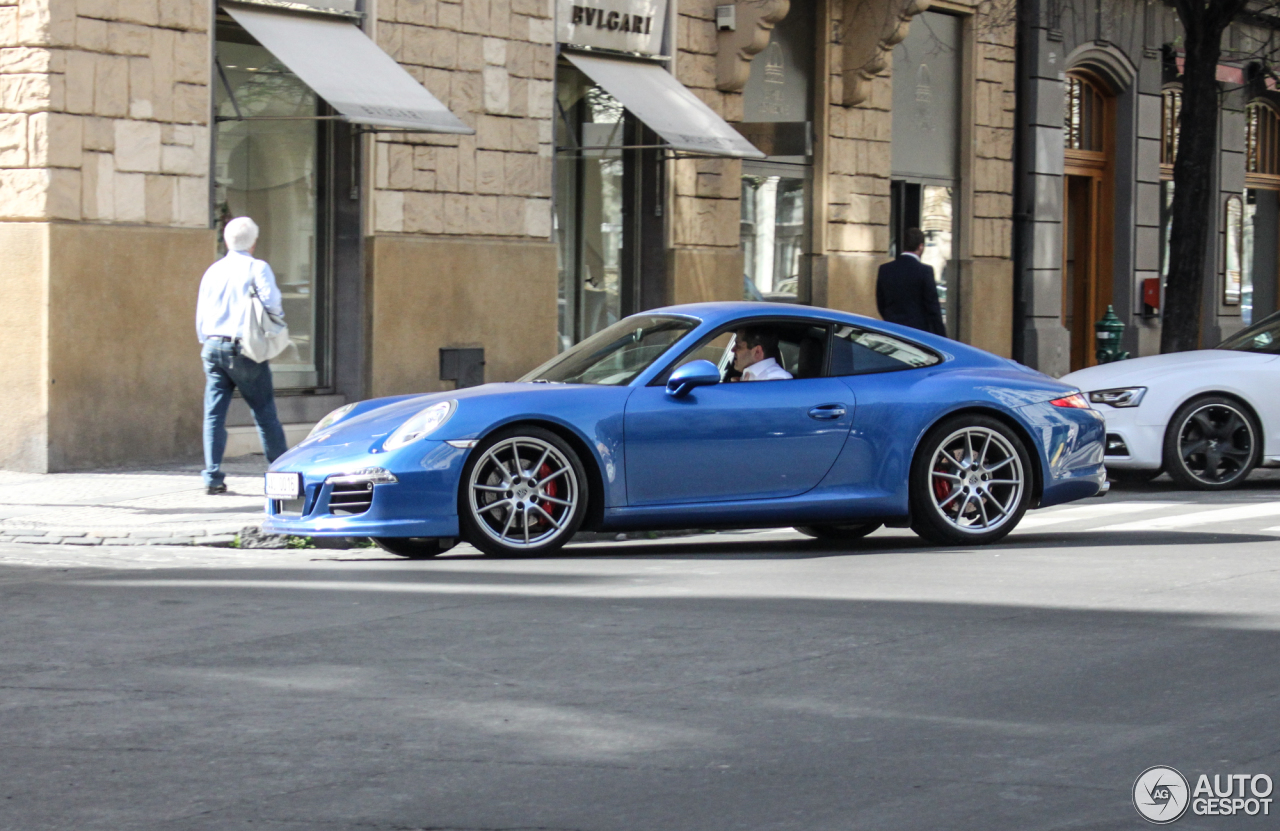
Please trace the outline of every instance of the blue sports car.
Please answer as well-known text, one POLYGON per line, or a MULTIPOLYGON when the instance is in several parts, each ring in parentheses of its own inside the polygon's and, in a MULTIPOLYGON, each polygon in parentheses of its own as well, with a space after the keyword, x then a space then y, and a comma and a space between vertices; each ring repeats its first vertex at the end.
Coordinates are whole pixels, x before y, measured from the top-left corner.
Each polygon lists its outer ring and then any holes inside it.
POLYGON ((267 474, 267 531, 281 534, 369 537, 395 555, 431 557, 462 539, 491 555, 527 555, 555 551, 581 529, 612 531, 673 528, 733 528, 793 525, 814 537, 850 540, 887 525, 908 526, 933 544, 978 544, 1000 539, 1015 527, 1026 510, 1093 496, 1105 490, 1104 420, 1077 390, 1014 362, 945 338, 852 314, 819 308, 767 303, 729 302, 673 306, 627 317, 564 352, 518 381, 437 393, 370 400, 344 406, 322 420, 307 439, 278 459, 267 474))

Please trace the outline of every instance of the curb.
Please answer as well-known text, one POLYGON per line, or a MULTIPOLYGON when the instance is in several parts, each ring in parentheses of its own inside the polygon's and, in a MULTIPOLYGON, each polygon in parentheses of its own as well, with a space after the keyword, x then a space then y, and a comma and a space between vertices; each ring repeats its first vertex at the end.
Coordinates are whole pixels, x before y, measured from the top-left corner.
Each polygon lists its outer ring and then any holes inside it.
POLYGON ((184 545, 194 545, 212 547, 230 547, 238 532, 227 533, 224 528, 212 532, 202 529, 187 529, 169 532, 145 531, 121 532, 92 532, 57 529, 16 529, 3 529, 12 533, 0 533, 0 543, 95 546, 184 545))

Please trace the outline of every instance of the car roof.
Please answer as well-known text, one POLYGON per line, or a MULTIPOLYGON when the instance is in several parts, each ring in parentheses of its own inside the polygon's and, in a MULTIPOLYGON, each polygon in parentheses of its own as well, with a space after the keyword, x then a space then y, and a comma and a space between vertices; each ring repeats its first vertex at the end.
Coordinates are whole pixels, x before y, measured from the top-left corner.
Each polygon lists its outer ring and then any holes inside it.
POLYGON ((797 304, 755 301, 716 301, 674 305, 648 310, 645 314, 680 314, 694 316, 706 323, 716 324, 724 321, 750 317, 773 318, 782 316, 809 319, 845 320, 850 323, 879 325, 884 322, 870 317, 826 308, 797 304))

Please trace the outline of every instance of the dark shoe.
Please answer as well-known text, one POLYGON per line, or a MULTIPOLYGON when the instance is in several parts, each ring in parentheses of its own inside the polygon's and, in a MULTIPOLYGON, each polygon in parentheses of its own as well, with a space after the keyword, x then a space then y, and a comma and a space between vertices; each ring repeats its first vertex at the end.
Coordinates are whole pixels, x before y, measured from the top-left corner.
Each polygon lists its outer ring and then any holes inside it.
POLYGON ((226 493, 228 489, 225 484, 208 485, 206 492, 209 495, 217 495, 226 493))

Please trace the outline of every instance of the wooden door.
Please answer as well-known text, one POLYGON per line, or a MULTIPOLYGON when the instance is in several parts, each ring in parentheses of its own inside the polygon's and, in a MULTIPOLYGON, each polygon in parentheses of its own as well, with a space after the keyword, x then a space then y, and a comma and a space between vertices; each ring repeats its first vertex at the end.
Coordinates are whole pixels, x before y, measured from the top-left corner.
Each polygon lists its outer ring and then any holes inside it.
POLYGON ((1066 116, 1066 147, 1064 155, 1062 306, 1062 321, 1070 336, 1070 369, 1074 371, 1096 363, 1094 326, 1112 302, 1112 270, 1114 229, 1113 128, 1114 100, 1097 79, 1087 75, 1074 73, 1068 76, 1066 116))

